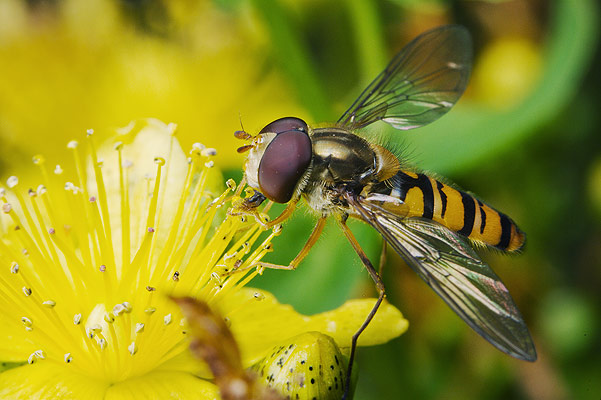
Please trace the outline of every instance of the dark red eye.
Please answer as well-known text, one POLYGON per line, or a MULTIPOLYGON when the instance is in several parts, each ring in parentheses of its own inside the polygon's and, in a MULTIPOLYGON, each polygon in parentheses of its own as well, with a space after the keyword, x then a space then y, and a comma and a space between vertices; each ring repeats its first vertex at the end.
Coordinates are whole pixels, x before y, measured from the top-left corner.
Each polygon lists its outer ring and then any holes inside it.
POLYGON ((289 130, 289 131, 278 133, 266 148, 259 165, 258 178, 261 192, 269 199, 279 203, 286 203, 291 199, 298 182, 308 167, 310 163, 312 155, 312 146, 311 141, 307 133, 297 130, 289 130))
POLYGON ((285 117, 276 120, 272 122, 263 128, 260 132, 261 133, 269 132, 279 134, 283 132, 292 131, 292 130, 299 131, 307 133, 308 129, 307 124, 302 120, 298 118, 294 117, 285 117))

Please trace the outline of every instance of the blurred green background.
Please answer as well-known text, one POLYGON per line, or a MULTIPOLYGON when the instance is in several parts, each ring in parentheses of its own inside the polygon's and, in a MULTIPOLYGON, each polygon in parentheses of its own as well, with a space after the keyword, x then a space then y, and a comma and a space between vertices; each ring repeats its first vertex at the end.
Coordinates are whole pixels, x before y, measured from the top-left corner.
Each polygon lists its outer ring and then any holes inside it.
MULTIPOLYGON (((421 31, 449 22, 464 24, 473 34, 476 55, 470 87, 458 105, 446 117, 420 130, 401 133, 379 126, 415 165, 450 179, 513 217, 528 235, 527 249, 521 256, 507 256, 488 251, 482 254, 508 286, 529 325, 540 357, 533 365, 506 357, 477 336, 393 254, 389 252, 385 275, 389 298, 410 320, 410 331, 389 344, 360 350, 357 399, 415 398, 420 399, 600 399, 601 393, 601 148, 599 12, 596 0, 519 1, 371 0, 235 0, 191 1, 145 0, 35 1, 0 0, 0 175, 25 174, 33 154, 43 152, 51 162, 59 160, 68 140, 81 138, 88 127, 103 135, 135 118, 153 117, 176 123, 185 149, 198 140, 219 150, 218 162, 226 176, 240 179, 243 157, 234 150, 240 145, 231 134, 241 126, 253 134, 275 118, 294 114, 312 123, 334 121, 395 53, 421 31)), ((349 297, 374 296, 373 285, 335 225, 330 223, 313 252, 296 272, 269 271, 254 283, 273 291, 278 298, 307 313, 330 309, 349 297)), ((305 206, 300 208, 277 240, 269 260, 286 264, 302 246, 315 220, 305 206)), ((377 260, 380 239, 367 227, 357 223, 351 225, 368 253, 377 260)))

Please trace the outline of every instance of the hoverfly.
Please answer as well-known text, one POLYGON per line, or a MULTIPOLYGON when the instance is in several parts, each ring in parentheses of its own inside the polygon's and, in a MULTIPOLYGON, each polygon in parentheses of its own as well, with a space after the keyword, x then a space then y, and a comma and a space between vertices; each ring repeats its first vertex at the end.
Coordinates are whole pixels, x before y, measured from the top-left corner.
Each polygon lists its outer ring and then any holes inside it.
POLYGON ((385 294, 380 276, 346 225, 349 216, 370 224, 413 270, 475 331, 500 350, 518 359, 533 361, 537 358, 535 348, 525 323, 506 287, 490 267, 481 260, 471 245, 483 245, 511 253, 519 251, 525 243, 525 235, 509 217, 469 194, 406 166, 403 160, 384 147, 367 140, 359 130, 381 120, 400 130, 415 129, 437 120, 457 102, 467 85, 472 63, 471 37, 465 27, 448 25, 425 32, 404 47, 369 85, 336 123, 326 127, 310 128, 303 120, 293 117, 280 118, 265 126, 256 137, 239 130, 235 136, 251 141, 249 145, 238 148, 240 152, 249 151, 245 167, 245 181, 256 192, 245 200, 250 211, 267 199, 277 203, 288 203, 287 208, 270 224, 275 225, 288 217, 302 196, 320 217, 305 246, 288 267, 262 264, 268 267, 295 269, 321 234, 327 217, 333 215, 379 289, 379 298, 360 330, 353 337, 350 362, 351 367, 357 338, 373 317, 385 294))

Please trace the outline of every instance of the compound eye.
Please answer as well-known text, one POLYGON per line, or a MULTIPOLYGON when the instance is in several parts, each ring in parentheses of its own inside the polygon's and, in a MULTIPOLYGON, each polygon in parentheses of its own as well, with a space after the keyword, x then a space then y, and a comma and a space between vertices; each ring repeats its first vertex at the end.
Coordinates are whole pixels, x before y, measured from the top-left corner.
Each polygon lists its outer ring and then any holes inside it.
POLYGON ((279 203, 286 203, 291 199, 295 189, 300 179, 309 166, 312 155, 312 146, 311 141, 307 133, 296 130, 291 130, 279 133, 267 146, 259 164, 258 179, 261 192, 269 199, 279 203))
POLYGON ((291 131, 299 131, 307 133, 308 129, 307 124, 301 119, 294 117, 283 117, 272 122, 263 128, 260 132, 260 134, 268 132, 279 134, 284 132, 291 131))

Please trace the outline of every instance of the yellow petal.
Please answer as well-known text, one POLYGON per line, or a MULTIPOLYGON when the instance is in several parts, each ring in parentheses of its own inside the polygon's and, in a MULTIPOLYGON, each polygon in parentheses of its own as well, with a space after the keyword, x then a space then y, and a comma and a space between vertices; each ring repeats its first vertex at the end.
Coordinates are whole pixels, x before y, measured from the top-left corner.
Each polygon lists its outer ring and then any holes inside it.
MULTIPOLYGON (((128 192, 129 202, 124 205, 129 223, 129 231, 133 236, 130 246, 132 252, 139 247, 145 227, 148 211, 149 193, 152 193, 157 170, 157 159, 169 160, 168 165, 161 169, 162 188, 159 193, 160 219, 161 227, 155 226, 157 246, 165 241, 168 230, 161 228, 171 226, 184 185, 188 167, 185 155, 177 140, 172 140, 175 126, 166 124, 156 119, 147 119, 134 122, 119 130, 120 134, 100 147, 97 154, 98 160, 102 162, 102 173, 107 193, 109 212, 111 216, 111 230, 113 234, 114 249, 119 257, 121 246, 122 223, 128 220, 122 220, 121 202, 123 193, 120 183, 121 174, 127 176, 128 185, 124 189, 128 192), (120 151, 119 142, 126 144, 120 151), (121 156, 121 165, 118 163, 121 156)), ((96 193, 96 181, 90 180, 88 184, 91 193, 96 193)), ((88 176, 95 176, 91 162, 88 167, 88 176)))
MULTIPOLYGON (((254 289, 246 288, 224 300, 221 311, 231 323, 230 327, 240 346, 244 365, 250 365, 262 358, 268 350, 281 341, 307 331, 318 331, 331 335, 340 347, 348 347, 352 336, 364 321, 376 299, 351 300, 335 310, 311 316, 305 316, 298 313, 289 305, 279 304, 272 294, 254 289)), ((367 330, 360 336, 359 345, 373 345, 387 342, 403 333, 408 328, 408 323, 397 308, 387 303, 383 303, 367 330)))
POLYGON ((143 376, 118 383, 108 388, 104 400, 165 399, 178 399, 182 400, 191 399, 220 399, 218 389, 214 384, 187 373, 167 371, 157 371, 143 376))
MULTIPOLYGON (((349 300, 339 308, 313 316, 309 329, 323 332, 333 337, 340 347, 350 347, 352 335, 357 331, 366 318, 375 303, 375 298, 349 300)), ((373 319, 359 338, 358 346, 370 346, 384 343, 404 333, 408 327, 408 322, 397 308, 387 302, 383 302, 373 319)))
POLYGON ((28 338, 24 334, 23 326, 20 326, 13 323, 4 316, 0 314, 0 326, 3 326, 0 330, 0 361, 13 362, 26 361, 30 354, 36 350, 36 345, 24 339, 28 338))
POLYGON ((106 385, 82 375, 73 373, 72 368, 59 366, 55 364, 43 362, 32 363, 0 373, 0 398, 5 399, 82 399, 99 400, 103 399, 106 389, 106 385))

